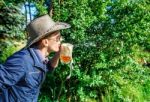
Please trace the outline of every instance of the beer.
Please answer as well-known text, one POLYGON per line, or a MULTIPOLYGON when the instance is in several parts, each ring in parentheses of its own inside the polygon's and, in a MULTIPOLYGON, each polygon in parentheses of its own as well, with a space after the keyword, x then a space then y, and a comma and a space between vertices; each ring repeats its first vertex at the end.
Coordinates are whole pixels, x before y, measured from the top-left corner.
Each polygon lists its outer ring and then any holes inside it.
POLYGON ((68 63, 73 59, 69 56, 67 56, 61 55, 60 58, 63 63, 68 63))
POLYGON ((72 59, 72 55, 73 45, 68 43, 64 43, 61 45, 62 49, 61 47, 60 58, 61 62, 66 64, 70 63, 72 59))
POLYGON ((65 64, 68 64, 70 68, 70 73, 67 77, 66 80, 70 79, 73 68, 72 62, 73 63, 72 57, 73 45, 69 43, 63 43, 62 45, 61 43, 61 48, 60 57, 60 61, 65 64))

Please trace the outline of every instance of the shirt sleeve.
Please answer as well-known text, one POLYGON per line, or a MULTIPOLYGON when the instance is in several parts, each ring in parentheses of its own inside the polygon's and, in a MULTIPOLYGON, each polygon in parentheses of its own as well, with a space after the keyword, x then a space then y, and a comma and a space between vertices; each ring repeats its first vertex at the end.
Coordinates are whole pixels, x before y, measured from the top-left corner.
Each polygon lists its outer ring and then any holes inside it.
POLYGON ((25 74, 24 68, 22 67, 24 67, 24 63, 22 58, 18 55, 15 55, 9 58, 8 59, 4 64, 0 64, 0 87, 2 87, 2 85, 11 86, 17 83, 25 74))

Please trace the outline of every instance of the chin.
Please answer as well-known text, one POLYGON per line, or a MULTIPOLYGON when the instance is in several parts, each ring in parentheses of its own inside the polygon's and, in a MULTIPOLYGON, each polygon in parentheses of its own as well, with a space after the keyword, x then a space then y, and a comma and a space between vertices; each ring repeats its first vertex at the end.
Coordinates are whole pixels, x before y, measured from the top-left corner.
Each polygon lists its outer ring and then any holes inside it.
POLYGON ((55 49, 52 51, 57 52, 59 51, 59 49, 55 49))

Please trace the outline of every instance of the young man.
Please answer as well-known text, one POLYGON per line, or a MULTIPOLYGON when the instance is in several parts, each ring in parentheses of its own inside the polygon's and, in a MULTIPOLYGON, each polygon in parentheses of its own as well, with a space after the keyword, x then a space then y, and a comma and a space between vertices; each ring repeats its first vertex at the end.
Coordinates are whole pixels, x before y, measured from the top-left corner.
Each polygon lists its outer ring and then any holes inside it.
POLYGON ((0 102, 37 102, 39 93, 40 92, 40 88, 45 78, 46 72, 53 70, 57 66, 59 61, 60 48, 60 41, 61 39, 60 30, 70 28, 70 25, 66 23, 58 22, 54 22, 48 15, 44 15, 34 20, 27 26, 28 40, 26 47, 21 50, 17 52, 7 59, 7 60, 4 64, 0 65, 0 102), (52 52, 56 52, 52 59, 48 61, 48 55, 52 52))

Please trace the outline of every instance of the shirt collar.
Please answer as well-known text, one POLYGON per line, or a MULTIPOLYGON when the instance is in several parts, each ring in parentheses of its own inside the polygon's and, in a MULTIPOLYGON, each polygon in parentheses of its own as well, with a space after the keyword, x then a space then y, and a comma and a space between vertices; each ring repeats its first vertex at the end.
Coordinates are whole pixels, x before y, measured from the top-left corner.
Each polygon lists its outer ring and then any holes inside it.
POLYGON ((45 64, 47 64, 48 60, 48 58, 44 56, 40 50, 35 48, 35 52, 38 54, 39 58, 41 61, 42 62, 45 64))
POLYGON ((41 50, 39 50, 35 48, 29 48, 29 52, 30 52, 34 61, 34 66, 35 66, 45 71, 46 71, 45 66, 46 63, 45 62, 46 58, 43 56, 42 55, 40 51, 41 50))
POLYGON ((35 48, 34 50, 37 54, 38 55, 40 60, 43 61, 46 59, 40 50, 35 48))

